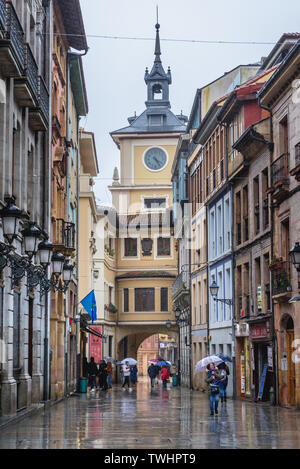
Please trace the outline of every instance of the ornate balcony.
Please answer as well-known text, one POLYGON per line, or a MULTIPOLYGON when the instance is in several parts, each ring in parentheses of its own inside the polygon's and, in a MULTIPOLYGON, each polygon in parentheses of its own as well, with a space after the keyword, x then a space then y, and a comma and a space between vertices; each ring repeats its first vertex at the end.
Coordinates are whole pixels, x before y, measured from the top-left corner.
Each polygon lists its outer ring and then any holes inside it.
POLYGON ((42 76, 37 76, 38 84, 38 92, 37 107, 33 109, 30 109, 29 118, 29 122, 30 126, 33 130, 40 131, 47 131, 49 124, 49 93, 46 86, 42 76))
POLYGON ((189 280, 189 276, 188 272, 181 272, 177 277, 175 281, 172 286, 172 296, 173 302, 179 303, 182 307, 186 307, 188 305, 189 301, 190 289, 189 280))
POLYGON ((36 108, 38 104, 38 66, 33 55, 29 44, 24 44, 24 63, 25 67, 23 76, 15 79, 14 86, 14 91, 16 99, 21 106, 31 108, 36 108))
POLYGON ((61 251, 66 255, 71 255, 75 248, 75 243, 76 239, 75 232, 75 223, 67 222, 63 219, 53 219, 53 239, 52 241, 56 249, 61 251))
POLYGON ((277 300, 281 299, 285 301, 287 297, 291 297, 291 286, 290 279, 289 262, 282 262, 278 264, 278 268, 272 270, 272 294, 277 300))
POLYGON ((29 122, 30 126, 33 130, 40 131, 47 131, 49 124, 49 94, 44 81, 42 77, 38 75, 38 94, 37 105, 34 109, 30 109, 29 118, 29 122))
POLYGON ((0 31, 1 37, 3 37, 5 33, 6 29, 6 0, 0 0, 0 31))
POLYGON ((289 181, 288 164, 288 160, 289 154, 285 153, 272 163, 271 170, 271 188, 267 191, 272 194, 272 199, 277 203, 282 202, 287 196, 289 192, 289 181))
POLYGON ((2 37, 0 40, 0 63, 2 75, 6 77, 18 77, 23 75, 25 66, 24 34, 24 32, 13 6, 11 3, 6 3, 2 0, 1 0, 0 7, 0 22, 2 33, 2 37))
POLYGON ((290 172, 291 175, 295 177, 297 181, 300 181, 300 141, 295 147, 295 166, 290 172))

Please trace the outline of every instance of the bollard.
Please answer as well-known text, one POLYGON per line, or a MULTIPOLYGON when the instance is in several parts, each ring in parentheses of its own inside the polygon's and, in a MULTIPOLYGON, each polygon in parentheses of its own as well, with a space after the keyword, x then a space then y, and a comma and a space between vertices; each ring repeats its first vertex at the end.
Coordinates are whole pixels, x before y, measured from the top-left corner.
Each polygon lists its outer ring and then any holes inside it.
POLYGON ((273 387, 274 386, 271 386, 269 391, 270 399, 270 403, 271 405, 275 405, 275 391, 273 387))

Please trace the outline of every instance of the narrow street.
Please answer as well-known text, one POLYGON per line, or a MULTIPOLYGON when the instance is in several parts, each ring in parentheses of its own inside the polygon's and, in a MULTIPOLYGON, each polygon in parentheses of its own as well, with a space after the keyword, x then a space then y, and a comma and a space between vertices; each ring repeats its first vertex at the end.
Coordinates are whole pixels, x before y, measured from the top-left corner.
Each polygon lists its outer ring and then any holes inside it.
POLYGON ((148 382, 140 381, 134 392, 122 391, 118 385, 111 392, 74 396, 53 406, 49 410, 40 412, 6 428, 0 433, 0 448, 37 449, 87 449, 91 448, 122 449, 182 449, 215 448, 225 449, 232 448, 300 448, 300 413, 293 410, 274 407, 268 405, 229 400, 226 405, 219 405, 219 416, 210 417, 209 412, 207 395, 185 389, 173 388, 165 391, 158 385, 152 393, 148 382))

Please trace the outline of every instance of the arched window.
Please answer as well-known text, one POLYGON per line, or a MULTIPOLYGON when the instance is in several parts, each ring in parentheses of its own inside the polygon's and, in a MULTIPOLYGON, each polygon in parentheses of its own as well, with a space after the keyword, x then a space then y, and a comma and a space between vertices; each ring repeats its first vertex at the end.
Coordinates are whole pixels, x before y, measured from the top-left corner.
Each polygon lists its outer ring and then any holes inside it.
POLYGON ((162 86, 159 84, 155 84, 152 89, 152 96, 153 100, 158 100, 162 99, 162 86))

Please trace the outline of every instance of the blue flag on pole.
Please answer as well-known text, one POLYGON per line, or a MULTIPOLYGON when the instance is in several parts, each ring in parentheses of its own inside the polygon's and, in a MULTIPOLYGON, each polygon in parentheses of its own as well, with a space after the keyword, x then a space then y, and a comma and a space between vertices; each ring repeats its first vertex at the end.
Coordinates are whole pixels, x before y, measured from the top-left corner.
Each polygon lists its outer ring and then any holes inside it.
POLYGON ((95 295, 94 290, 93 290, 80 302, 84 308, 90 316, 93 324, 93 323, 97 318, 97 309, 95 295))

